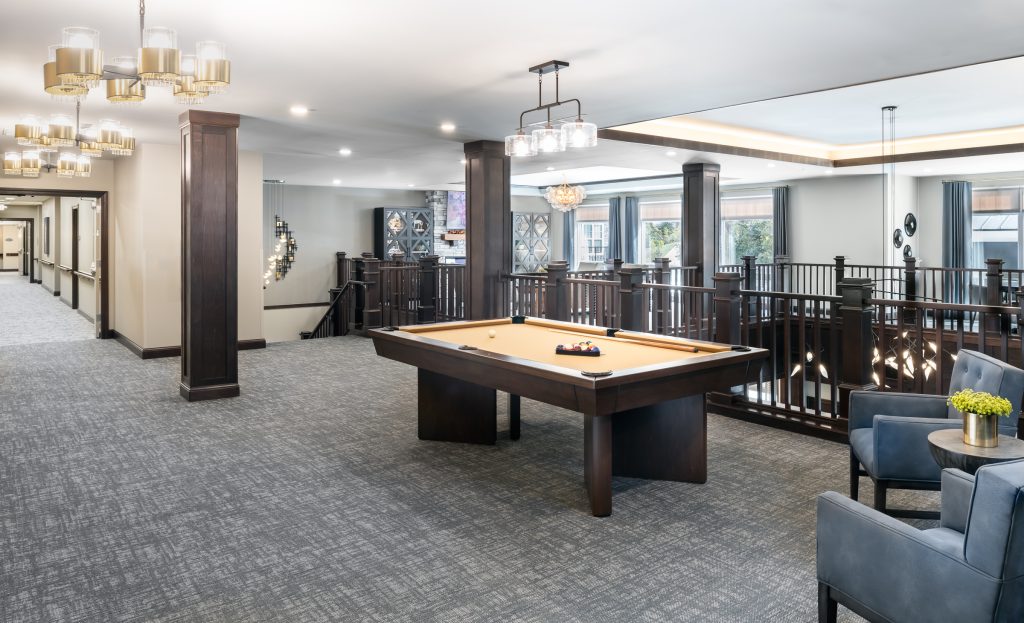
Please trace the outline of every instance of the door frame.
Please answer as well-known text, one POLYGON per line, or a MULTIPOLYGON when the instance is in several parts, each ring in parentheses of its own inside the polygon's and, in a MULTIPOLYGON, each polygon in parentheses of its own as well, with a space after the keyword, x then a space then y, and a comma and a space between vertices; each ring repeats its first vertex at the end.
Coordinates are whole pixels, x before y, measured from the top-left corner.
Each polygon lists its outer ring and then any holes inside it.
MULTIPOLYGON (((28 255, 28 272, 27 274, 30 278, 30 283, 34 284, 38 282, 35 278, 35 265, 33 260, 34 252, 34 219, 27 217, 5 217, 0 214, 0 221, 16 221, 25 223, 28 234, 27 247, 23 239, 23 255, 26 251, 28 255)), ((26 276, 22 274, 23 267, 19 267, 18 271, 19 275, 26 276)))
MULTIPOLYGON (((109 214, 110 208, 109 191, 83 190, 61 190, 41 188, 18 188, 0 187, 0 194, 11 195, 20 195, 25 194, 55 197, 76 197, 96 199, 100 212, 99 218, 100 232, 100 258, 97 273, 97 277, 99 281, 99 299, 96 312, 96 337, 102 339, 109 339, 113 336, 109 324, 110 309, 109 286, 110 275, 109 222, 109 214)), ((13 218, 6 218, 2 220, 20 220, 13 218)), ((31 272, 34 273, 34 264, 31 272)))

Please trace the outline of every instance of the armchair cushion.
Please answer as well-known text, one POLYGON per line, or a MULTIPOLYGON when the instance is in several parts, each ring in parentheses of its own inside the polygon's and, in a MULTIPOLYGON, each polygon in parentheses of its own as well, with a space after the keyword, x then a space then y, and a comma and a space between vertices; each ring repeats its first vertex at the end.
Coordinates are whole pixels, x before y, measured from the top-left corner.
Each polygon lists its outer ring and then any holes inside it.
POLYGON ((943 469, 941 476, 941 527, 951 529, 965 534, 967 525, 975 481, 974 476, 957 469, 943 469))
POLYGON ((849 434, 849 441, 852 451, 869 474, 876 474, 874 443, 874 431, 870 428, 862 428, 851 430, 849 434))
POLYGON ((1017 578, 1024 581, 1024 460, 981 467, 977 473, 965 545, 966 558, 971 564, 996 577, 1017 578))
MULTIPOLYGON (((916 480, 934 482, 939 480, 941 471, 931 454, 927 440, 928 435, 931 431, 962 427, 961 421, 956 420, 878 415, 874 417, 873 436, 873 450, 875 455, 873 461, 874 472, 869 471, 875 478, 911 481, 916 480)), ((867 470, 869 465, 862 460, 867 470)))
POLYGON ((868 391, 854 391, 850 393, 849 431, 872 427, 874 415, 889 415, 937 419, 950 417, 945 396, 905 393, 868 391))

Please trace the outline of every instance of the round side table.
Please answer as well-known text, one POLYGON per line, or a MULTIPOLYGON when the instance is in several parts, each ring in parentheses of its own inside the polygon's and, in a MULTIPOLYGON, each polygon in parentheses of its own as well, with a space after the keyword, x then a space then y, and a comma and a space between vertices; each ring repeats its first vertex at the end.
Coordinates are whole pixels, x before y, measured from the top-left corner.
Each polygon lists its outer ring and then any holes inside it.
POLYGON ((933 457, 941 468, 957 468, 973 475, 980 467, 989 464, 1024 459, 1024 440, 1000 434, 997 447, 987 448, 964 444, 962 429, 944 429, 935 431, 928 435, 929 448, 933 457))

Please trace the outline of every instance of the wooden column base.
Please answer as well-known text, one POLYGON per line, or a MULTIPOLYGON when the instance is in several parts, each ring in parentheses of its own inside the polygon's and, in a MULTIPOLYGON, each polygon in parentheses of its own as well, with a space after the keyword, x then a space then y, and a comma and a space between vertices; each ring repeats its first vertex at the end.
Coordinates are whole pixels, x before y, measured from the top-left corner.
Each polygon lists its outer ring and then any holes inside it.
POLYGON ((184 383, 180 383, 179 388, 179 394, 189 402, 234 397, 240 396, 240 388, 237 383, 196 387, 190 387, 184 383))

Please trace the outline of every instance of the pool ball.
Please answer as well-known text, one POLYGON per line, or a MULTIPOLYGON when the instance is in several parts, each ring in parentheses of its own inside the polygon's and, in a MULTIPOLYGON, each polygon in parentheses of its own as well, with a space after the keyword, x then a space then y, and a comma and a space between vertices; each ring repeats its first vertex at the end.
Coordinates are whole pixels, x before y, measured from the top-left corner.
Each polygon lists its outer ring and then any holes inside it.
POLYGON ((496 335, 496 331, 492 329, 488 331, 488 334, 489 338, 494 338, 496 335))

